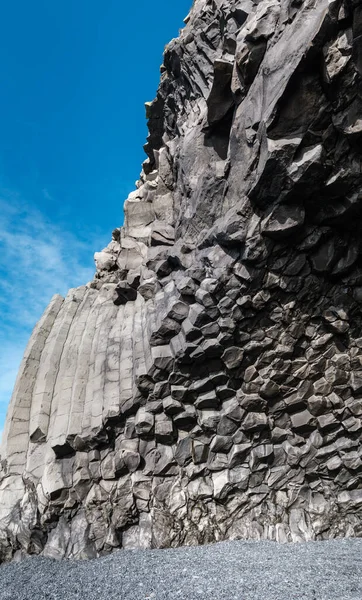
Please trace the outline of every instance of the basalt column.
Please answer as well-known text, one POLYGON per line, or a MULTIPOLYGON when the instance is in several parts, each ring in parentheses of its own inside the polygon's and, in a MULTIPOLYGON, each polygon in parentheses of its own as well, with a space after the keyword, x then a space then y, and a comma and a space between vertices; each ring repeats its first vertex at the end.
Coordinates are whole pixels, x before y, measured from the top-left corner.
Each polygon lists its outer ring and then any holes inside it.
POLYGON ((180 36, 166 47, 157 98, 146 106, 149 134, 145 149, 147 156, 136 189, 125 202, 125 226, 115 229, 108 247, 95 254, 96 274, 92 282, 52 300, 29 340, 9 408, 1 452, 0 491, 0 554, 3 561, 26 554, 80 558, 97 556, 117 548, 145 548, 198 544, 234 538, 298 541, 362 535, 362 164, 362 6, 352 0, 195 0, 180 36))

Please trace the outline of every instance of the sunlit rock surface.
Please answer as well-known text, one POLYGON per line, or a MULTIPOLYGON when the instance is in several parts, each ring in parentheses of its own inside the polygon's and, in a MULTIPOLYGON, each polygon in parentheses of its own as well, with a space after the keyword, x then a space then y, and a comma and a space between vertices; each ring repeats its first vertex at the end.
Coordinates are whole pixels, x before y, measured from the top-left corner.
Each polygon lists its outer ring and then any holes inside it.
POLYGON ((28 553, 56 557, 93 557, 117 548, 178 546, 239 538, 296 541, 362 535, 362 263, 361 259, 362 7, 352 0, 195 0, 181 35, 166 47, 157 99, 146 105, 149 129, 145 163, 136 189, 125 202, 125 226, 115 230, 109 246, 95 255, 97 273, 91 283, 54 298, 33 333, 23 359, 9 409, 3 441, 0 481, 0 552, 2 560, 28 553))

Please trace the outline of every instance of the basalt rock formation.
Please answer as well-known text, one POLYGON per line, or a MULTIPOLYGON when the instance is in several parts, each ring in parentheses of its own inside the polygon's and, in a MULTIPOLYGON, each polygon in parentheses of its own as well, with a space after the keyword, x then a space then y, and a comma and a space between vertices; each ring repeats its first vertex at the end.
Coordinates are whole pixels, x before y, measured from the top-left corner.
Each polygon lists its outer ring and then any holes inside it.
POLYGON ((149 129, 145 161, 137 188, 125 202, 125 226, 114 231, 110 245, 95 255, 97 273, 92 283, 70 291, 65 299, 56 295, 35 329, 25 353, 9 409, 3 440, 0 494, 0 545, 2 559, 31 552, 57 557, 92 557, 119 547, 161 547, 237 538, 295 541, 362 535, 362 187, 362 6, 355 0, 195 0, 184 29, 166 48, 157 98, 146 106, 149 129))

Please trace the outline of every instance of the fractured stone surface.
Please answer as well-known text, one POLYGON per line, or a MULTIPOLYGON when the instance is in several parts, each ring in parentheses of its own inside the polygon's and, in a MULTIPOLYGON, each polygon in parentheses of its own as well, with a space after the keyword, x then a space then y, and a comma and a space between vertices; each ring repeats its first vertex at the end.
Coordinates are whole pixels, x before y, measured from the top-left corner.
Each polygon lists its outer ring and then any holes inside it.
POLYGON ((95 255, 95 280, 61 298, 54 297, 29 340, 12 397, 3 437, 0 478, 0 559, 7 560, 28 553, 56 557, 93 557, 118 548, 179 546, 237 538, 297 541, 362 535, 362 389, 361 150, 362 23, 360 6, 354 1, 195 0, 179 38, 167 45, 157 98, 146 106, 149 131, 145 160, 137 188, 125 202, 125 226, 114 230, 109 246, 95 255))

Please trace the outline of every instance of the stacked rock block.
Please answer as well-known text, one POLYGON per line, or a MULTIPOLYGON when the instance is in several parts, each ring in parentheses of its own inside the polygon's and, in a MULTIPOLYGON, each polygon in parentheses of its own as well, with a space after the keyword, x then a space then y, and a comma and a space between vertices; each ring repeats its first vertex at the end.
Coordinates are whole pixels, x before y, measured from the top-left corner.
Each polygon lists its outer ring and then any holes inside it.
POLYGON ((111 244, 95 256, 97 272, 93 281, 61 298, 55 296, 33 333, 20 369, 10 406, 3 439, 0 496, 0 544, 2 560, 28 553, 59 557, 92 557, 118 548, 178 546, 236 538, 296 541, 362 535, 362 385, 361 136, 362 8, 352 0, 195 1, 182 33, 166 49, 157 99, 146 106, 150 133, 145 149, 148 156, 136 189, 125 202, 125 226, 114 231, 111 244))

